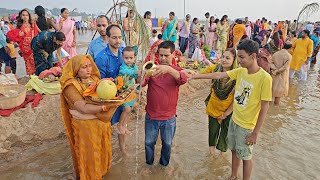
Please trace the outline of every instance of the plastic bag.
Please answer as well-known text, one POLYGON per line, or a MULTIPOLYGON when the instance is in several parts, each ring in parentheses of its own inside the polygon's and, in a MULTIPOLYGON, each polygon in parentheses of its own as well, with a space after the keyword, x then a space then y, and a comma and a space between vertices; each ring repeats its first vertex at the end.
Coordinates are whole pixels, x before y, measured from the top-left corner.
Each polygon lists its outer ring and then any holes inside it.
MULTIPOLYGON (((61 54, 60 52, 61 59, 68 57, 69 57, 69 55, 62 47, 61 49, 61 54)), ((54 63, 58 61, 57 54, 57 50, 53 52, 53 61, 54 63)))
POLYGON ((198 61, 199 62, 203 61, 203 56, 200 48, 197 47, 194 52, 191 59, 194 61, 198 61))

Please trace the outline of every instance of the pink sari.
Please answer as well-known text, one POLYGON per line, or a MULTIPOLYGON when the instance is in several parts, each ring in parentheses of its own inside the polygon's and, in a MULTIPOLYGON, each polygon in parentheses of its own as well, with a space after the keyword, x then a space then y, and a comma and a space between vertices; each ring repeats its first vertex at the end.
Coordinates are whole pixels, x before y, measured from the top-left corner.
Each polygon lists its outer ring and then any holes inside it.
POLYGON ((62 47, 69 55, 69 57, 63 59, 63 64, 65 64, 69 61, 68 60, 77 55, 76 51, 76 47, 72 47, 73 41, 75 41, 73 33, 73 31, 75 27, 75 22, 73 20, 69 19, 68 19, 63 22, 63 25, 60 31, 61 32, 63 32, 65 34, 66 40, 63 45, 62 47))

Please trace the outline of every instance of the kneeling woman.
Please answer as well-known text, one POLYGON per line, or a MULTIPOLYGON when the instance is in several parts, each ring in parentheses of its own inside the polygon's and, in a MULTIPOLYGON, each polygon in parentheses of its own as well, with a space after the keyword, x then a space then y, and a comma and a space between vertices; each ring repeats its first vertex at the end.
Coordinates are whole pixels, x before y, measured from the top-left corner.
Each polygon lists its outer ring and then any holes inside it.
MULTIPOLYGON (((121 103, 112 103, 101 105, 88 104, 91 102, 84 96, 84 92, 91 84, 100 80, 100 74, 91 56, 78 55, 70 59, 63 69, 63 72, 60 81, 62 87, 61 102, 61 112, 65 127, 71 148, 74 168, 74 179, 101 179, 111 167, 112 156, 111 135, 111 125, 110 121, 113 114, 121 103)), ((128 100, 133 99, 129 97, 128 100)))
MULTIPOLYGON (((214 80, 213 81, 211 92, 206 100, 206 111, 209 116, 209 148, 210 154, 215 154, 215 148, 223 152, 227 152, 227 135, 229 123, 230 119, 232 115, 234 94, 234 87, 237 82, 232 80, 228 79, 214 80)), ((215 72, 225 72, 233 69, 238 67, 236 51, 234 48, 231 48, 226 50, 221 58, 220 63, 216 65, 211 66, 200 73, 205 74, 215 72)))

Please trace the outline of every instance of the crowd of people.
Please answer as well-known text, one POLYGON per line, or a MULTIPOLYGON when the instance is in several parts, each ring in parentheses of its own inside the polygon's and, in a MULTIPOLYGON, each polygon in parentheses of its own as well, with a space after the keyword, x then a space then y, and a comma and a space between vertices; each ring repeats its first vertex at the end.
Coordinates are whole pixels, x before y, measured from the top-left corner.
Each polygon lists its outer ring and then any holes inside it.
POLYGON ((213 79, 210 93, 206 100, 206 111, 208 115, 209 133, 209 152, 215 156, 217 148, 222 154, 229 148, 232 153, 232 169, 230 180, 237 179, 241 160, 243 164, 243 179, 249 179, 253 168, 252 151, 267 113, 270 101, 279 104, 281 98, 288 94, 290 78, 294 78, 296 72, 300 72, 300 79, 305 81, 310 64, 316 63, 316 57, 319 50, 319 29, 310 22, 305 26, 296 22, 284 21, 273 23, 265 18, 259 19, 254 23, 250 22, 248 17, 230 23, 226 14, 220 19, 205 13, 205 24, 201 25, 198 18, 191 18, 190 13, 180 22, 173 11, 169 13, 169 17, 164 23, 160 34, 152 27, 151 12, 147 11, 144 16, 149 33, 145 36, 150 38, 150 48, 145 62, 152 61, 157 65, 152 75, 142 76, 135 63, 139 47, 139 26, 135 20, 135 11, 129 10, 120 25, 110 22, 109 18, 103 15, 97 17, 95 26, 100 36, 94 39, 89 45, 89 55, 77 55, 76 49, 77 41, 77 29, 81 28, 76 22, 70 19, 68 8, 61 9, 61 17, 56 22, 45 17, 45 9, 39 5, 35 9, 37 17, 34 21, 27 9, 21 10, 16 20, 16 27, 10 26, 8 22, 1 23, 0 40, 0 58, 5 62, 5 73, 16 72, 15 42, 19 48, 26 65, 27 75, 38 74, 54 66, 59 66, 64 70, 59 80, 62 88, 61 101, 61 112, 71 149, 74 168, 73 179, 100 179, 110 170, 112 157, 111 126, 114 125, 117 132, 121 151, 126 154, 126 140, 129 133, 127 126, 128 115, 134 105, 134 98, 127 99, 125 103, 119 103, 100 105, 92 104, 85 95, 84 91, 100 79, 109 78, 115 79, 120 75, 127 75, 144 86, 148 86, 145 122, 145 146, 146 164, 145 173, 149 174, 154 163, 155 145, 160 132, 162 143, 160 165, 169 167, 172 142, 176 128, 176 110, 178 101, 179 87, 189 80, 202 79, 213 79), (211 66, 197 73, 180 67, 176 64, 185 53, 191 58, 196 48, 201 48, 203 44, 208 45, 212 51, 219 54, 220 62, 211 66), (68 53, 69 57, 61 57, 62 49, 68 53), (53 53, 57 53, 57 61, 53 61, 53 53), (51 32, 52 27, 55 31, 51 32))

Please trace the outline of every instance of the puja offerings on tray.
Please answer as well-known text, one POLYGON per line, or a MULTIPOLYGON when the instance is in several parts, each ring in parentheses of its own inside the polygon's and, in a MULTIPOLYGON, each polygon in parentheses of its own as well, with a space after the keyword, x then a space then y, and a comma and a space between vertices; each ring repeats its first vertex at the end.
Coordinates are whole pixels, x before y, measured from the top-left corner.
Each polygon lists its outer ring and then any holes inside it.
POLYGON ((130 77, 131 76, 119 76, 115 79, 111 78, 106 78, 101 80, 97 83, 92 84, 92 85, 85 90, 85 96, 89 96, 93 102, 120 102, 126 100, 134 91, 138 85, 135 84, 135 80, 130 77))
POLYGON ((206 64, 202 63, 198 63, 198 61, 187 60, 186 62, 179 62, 178 65, 179 67, 187 69, 192 69, 196 70, 201 69, 206 67, 206 64))

